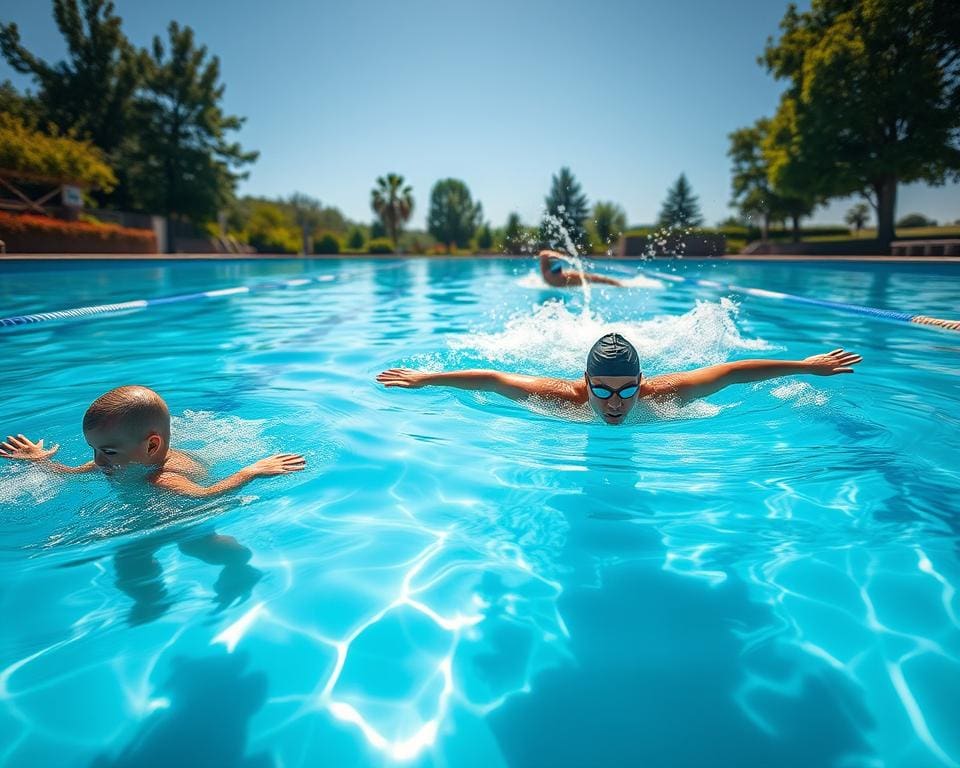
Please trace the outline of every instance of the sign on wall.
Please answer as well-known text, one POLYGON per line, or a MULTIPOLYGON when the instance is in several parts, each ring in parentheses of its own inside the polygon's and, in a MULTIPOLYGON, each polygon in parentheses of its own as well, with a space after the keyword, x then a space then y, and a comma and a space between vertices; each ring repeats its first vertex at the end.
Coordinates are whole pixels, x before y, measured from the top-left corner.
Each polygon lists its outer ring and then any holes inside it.
POLYGON ((83 208, 83 200, 82 193, 80 188, 72 185, 63 185, 62 190, 62 204, 67 207, 78 208, 83 208))

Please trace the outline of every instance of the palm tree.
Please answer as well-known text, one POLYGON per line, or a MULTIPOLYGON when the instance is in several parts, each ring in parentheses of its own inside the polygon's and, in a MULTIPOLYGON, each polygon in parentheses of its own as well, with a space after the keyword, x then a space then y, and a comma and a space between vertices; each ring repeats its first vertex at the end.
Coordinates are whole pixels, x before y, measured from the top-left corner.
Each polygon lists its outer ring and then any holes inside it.
POLYGON ((404 176, 391 173, 386 176, 377 177, 376 186, 371 193, 371 205, 374 212, 379 216, 396 249, 398 245, 398 236, 403 224, 409 220, 413 212, 414 202, 411 185, 404 186, 404 176))

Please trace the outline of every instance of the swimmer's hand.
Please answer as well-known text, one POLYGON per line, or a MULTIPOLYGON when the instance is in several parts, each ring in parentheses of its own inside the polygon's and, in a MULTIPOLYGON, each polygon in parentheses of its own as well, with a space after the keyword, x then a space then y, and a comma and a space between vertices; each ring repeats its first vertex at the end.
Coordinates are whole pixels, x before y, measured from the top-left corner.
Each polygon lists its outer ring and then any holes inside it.
POLYGON ((295 454, 278 454, 258 461, 251 465, 248 469, 253 476, 262 477, 272 476, 304 470, 305 466, 305 457, 295 454))
POLYGON ((809 368, 809 372, 815 375, 827 376, 831 375, 855 372, 852 366, 862 362, 862 357, 858 354, 840 349, 836 349, 828 353, 811 356, 803 360, 804 365, 809 368))
POLYGON ((0 443, 0 457, 12 460, 41 461, 48 459, 59 450, 59 445, 54 445, 48 449, 44 448, 44 439, 40 439, 36 444, 22 434, 15 436, 8 436, 5 442, 0 443))
POLYGON ((305 460, 303 456, 295 454, 279 454, 258 461, 226 478, 206 487, 197 484, 177 472, 161 471, 150 480, 154 485, 168 491, 184 496, 196 498, 210 498, 240 488, 256 478, 279 475, 299 471, 305 469, 305 460))
POLYGON ((419 388, 429 383, 430 374, 405 368, 393 368, 382 372, 376 376, 376 380, 388 387, 419 388))

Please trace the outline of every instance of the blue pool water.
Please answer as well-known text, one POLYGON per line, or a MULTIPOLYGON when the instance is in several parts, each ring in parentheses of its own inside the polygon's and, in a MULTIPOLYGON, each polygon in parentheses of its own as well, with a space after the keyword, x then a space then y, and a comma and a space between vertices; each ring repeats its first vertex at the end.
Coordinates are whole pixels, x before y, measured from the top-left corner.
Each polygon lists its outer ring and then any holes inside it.
MULTIPOLYGON (((0 430, 60 443, 60 460, 77 463, 89 459, 79 426, 86 406, 107 388, 137 382, 160 391, 174 414, 174 444, 194 451, 219 477, 275 451, 303 452, 309 463, 305 473, 255 481, 227 499, 188 504, 155 494, 118 495, 101 476, 55 477, 27 465, 0 462, 0 764, 19 766, 437 766, 948 766, 960 764, 960 522, 956 498, 960 473, 960 334, 690 287, 642 281, 631 289, 562 293, 538 288, 530 262, 513 260, 293 261, 135 264, 0 262, 0 316, 309 277, 325 281, 81 320, 0 330, 0 430), (526 405, 468 392, 383 390, 373 379, 384 367, 492 367, 578 377, 589 344, 610 328, 636 342, 647 375, 745 357, 801 357, 843 346, 865 357, 855 376, 781 380, 729 389, 703 402, 613 428, 543 403, 526 405)), ((948 266, 660 263, 660 267, 739 284, 908 312, 955 317, 960 303, 960 268, 948 266)), ((637 265, 606 266, 629 274, 637 265)))

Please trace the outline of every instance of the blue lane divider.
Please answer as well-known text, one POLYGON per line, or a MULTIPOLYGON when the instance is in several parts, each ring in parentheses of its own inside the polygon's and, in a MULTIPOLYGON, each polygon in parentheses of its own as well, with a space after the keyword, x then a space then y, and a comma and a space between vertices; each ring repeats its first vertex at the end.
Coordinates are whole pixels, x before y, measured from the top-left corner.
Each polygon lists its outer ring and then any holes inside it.
POLYGON ((674 283, 684 283, 714 289, 725 290, 757 297, 804 304, 864 315, 887 320, 935 326, 949 330, 960 331, 960 322, 890 310, 826 300, 731 284, 722 283, 711 280, 662 273, 658 271, 640 268, 639 272, 644 275, 674 283))
POLYGON ((0 328, 16 327, 50 321, 79 319, 99 315, 117 313, 182 302, 209 299, 295 287, 311 284, 330 282, 337 278, 333 275, 323 275, 315 277, 306 277, 277 281, 259 283, 247 286, 238 286, 193 293, 99 305, 86 306, 63 310, 0 318, 0 328))

